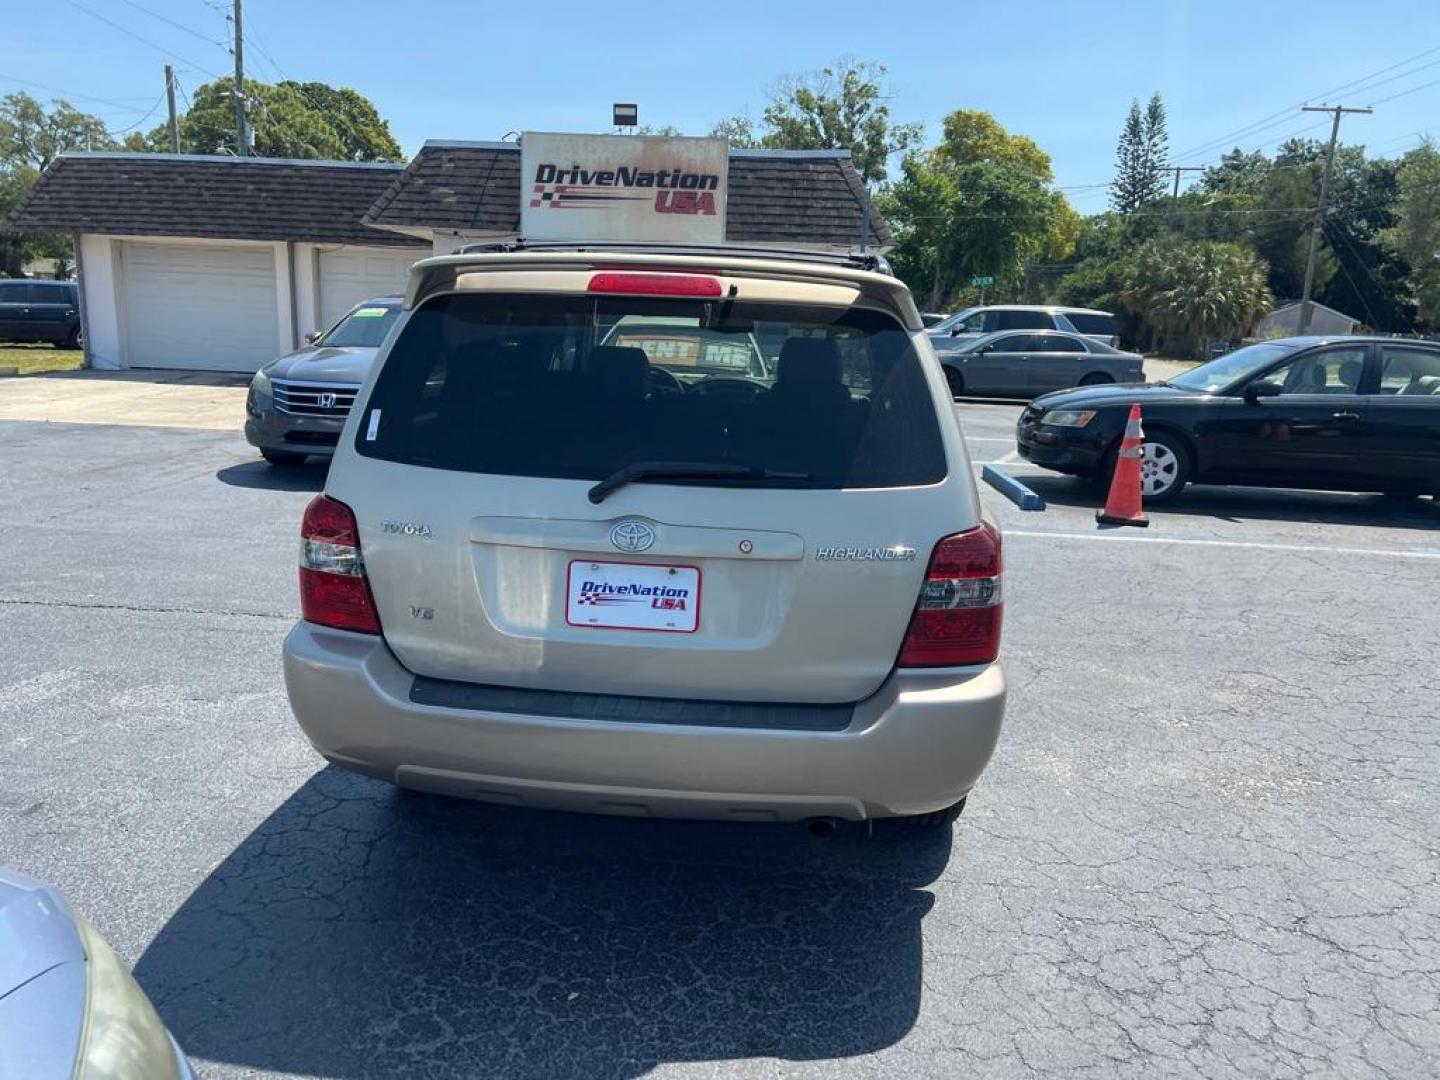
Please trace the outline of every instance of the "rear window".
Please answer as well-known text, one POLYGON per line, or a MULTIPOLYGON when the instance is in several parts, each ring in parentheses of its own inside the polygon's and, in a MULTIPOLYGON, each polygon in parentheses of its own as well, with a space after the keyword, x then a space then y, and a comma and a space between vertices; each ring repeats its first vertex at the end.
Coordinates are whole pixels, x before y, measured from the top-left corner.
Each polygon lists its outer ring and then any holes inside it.
POLYGON ((869 310, 617 297, 515 295, 460 293, 434 298, 415 311, 392 346, 361 417, 355 447, 363 456, 440 469, 518 476, 599 480, 637 461, 740 466, 786 474, 757 480, 705 479, 714 486, 766 485, 804 488, 889 487, 936 483, 947 473, 936 408, 908 335, 891 316, 869 310), (677 337, 696 344, 665 352, 658 343, 677 337))
POLYGON ((761 356, 758 343, 753 336, 702 329, 697 319, 666 321, 626 318, 605 337, 605 344, 622 347, 637 347, 645 352, 650 363, 681 374, 698 376, 725 374, 764 378, 769 372, 761 356))
POLYGON ((1113 336, 1115 332, 1114 319, 1112 315, 1064 311, 1064 315, 1079 333, 1113 336))

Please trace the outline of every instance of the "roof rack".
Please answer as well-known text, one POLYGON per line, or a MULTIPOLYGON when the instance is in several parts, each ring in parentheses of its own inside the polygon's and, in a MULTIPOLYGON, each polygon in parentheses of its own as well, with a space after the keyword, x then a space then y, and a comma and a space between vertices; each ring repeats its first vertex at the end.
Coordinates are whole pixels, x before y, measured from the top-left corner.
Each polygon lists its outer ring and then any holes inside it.
POLYGON ((878 253, 853 251, 845 252, 830 252, 813 249, 730 245, 690 245, 659 242, 593 242, 527 241, 523 237, 512 240, 472 243, 460 247, 454 254, 501 253, 531 251, 610 252, 626 252, 707 256, 734 256, 781 259, 847 266, 893 276, 889 263, 878 253))

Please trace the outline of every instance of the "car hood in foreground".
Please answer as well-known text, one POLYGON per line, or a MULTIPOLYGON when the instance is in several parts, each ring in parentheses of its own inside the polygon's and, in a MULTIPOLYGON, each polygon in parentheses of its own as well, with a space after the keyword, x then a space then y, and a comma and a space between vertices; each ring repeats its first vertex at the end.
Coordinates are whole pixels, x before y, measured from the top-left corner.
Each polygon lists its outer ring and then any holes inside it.
POLYGON ((1108 406, 1124 406, 1138 401, 1144 408, 1150 405, 1186 401, 1209 396, 1162 383, 1117 383, 1079 387, 1053 392, 1036 398, 1031 404, 1037 408, 1049 409, 1064 408, 1098 408, 1108 406))
POLYGON ((55 890, 18 872, 0 869, 0 998, 48 969, 64 963, 85 961, 85 953, 68 906, 55 890))
POLYGON ((363 381, 378 352, 376 347, 323 347, 303 349, 275 360, 261 369, 268 377, 344 384, 358 384, 363 381))

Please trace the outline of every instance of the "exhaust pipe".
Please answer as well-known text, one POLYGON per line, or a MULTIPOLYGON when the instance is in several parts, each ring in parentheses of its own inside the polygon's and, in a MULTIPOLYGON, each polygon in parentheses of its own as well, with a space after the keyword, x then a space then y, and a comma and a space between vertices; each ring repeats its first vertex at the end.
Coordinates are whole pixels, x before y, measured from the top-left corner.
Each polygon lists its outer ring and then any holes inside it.
POLYGON ((812 817, 805 820, 806 828, 810 835, 817 838, 829 838, 834 836, 838 827, 838 820, 833 817, 812 817))

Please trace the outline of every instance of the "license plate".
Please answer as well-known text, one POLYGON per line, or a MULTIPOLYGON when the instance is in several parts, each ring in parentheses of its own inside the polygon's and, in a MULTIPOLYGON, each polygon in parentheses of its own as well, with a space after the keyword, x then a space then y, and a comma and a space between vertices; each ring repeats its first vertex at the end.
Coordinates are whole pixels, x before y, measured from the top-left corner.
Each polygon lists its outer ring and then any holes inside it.
POLYGON ((570 626, 691 633, 698 628, 700 593, 700 570, 694 566, 598 562, 576 559, 569 564, 567 576, 567 622, 570 626))

